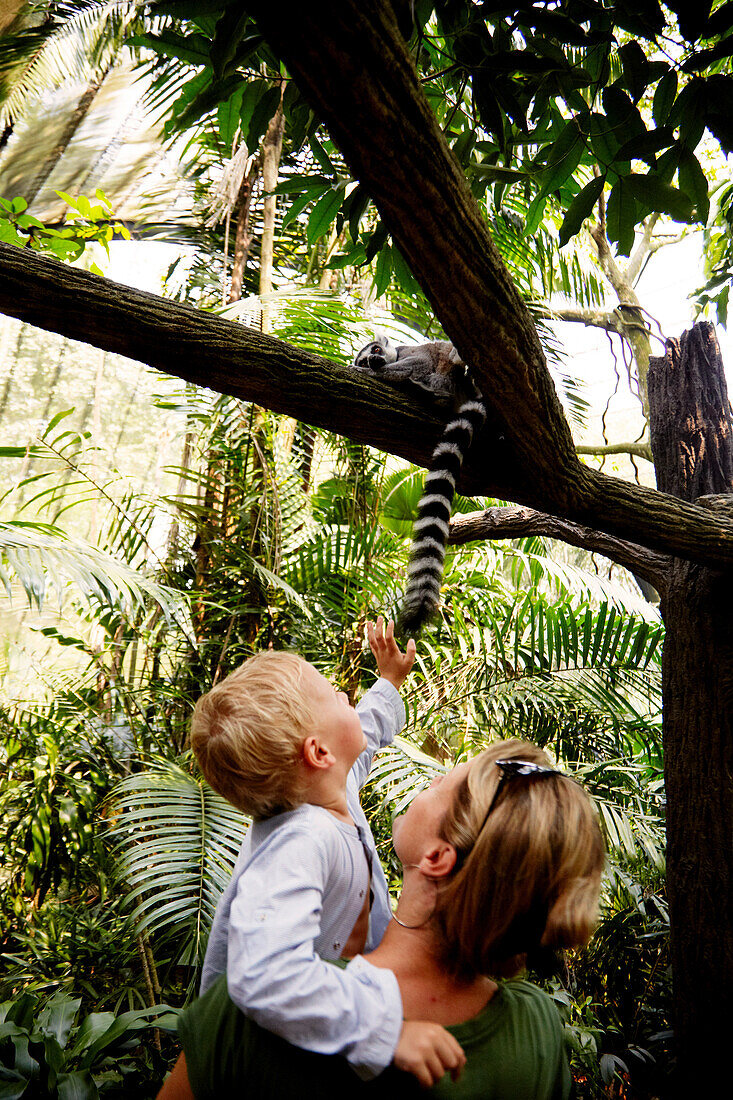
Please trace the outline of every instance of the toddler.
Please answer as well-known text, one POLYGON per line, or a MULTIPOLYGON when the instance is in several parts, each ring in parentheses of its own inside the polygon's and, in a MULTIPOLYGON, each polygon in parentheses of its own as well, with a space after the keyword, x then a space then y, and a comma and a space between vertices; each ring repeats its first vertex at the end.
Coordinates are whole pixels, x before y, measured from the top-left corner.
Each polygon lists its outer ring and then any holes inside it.
POLYGON ((403 1022, 401 997, 393 972, 371 966, 359 953, 379 944, 391 915, 386 882, 358 796, 377 750, 390 743, 405 721, 405 711, 398 692, 415 659, 413 640, 402 654, 394 640, 394 625, 378 619, 367 631, 381 677, 354 709, 312 665, 290 652, 266 651, 250 659, 196 703, 190 741, 210 785, 253 819, 228 886, 218 904, 205 957, 201 993, 222 973, 226 973, 230 999, 258 1023, 306 1050, 343 1054, 362 1077, 374 1076, 393 1061, 400 1068, 437 1080, 445 1070, 458 1073, 464 1061, 461 1049, 450 1034, 432 1022, 403 1022), (327 960, 352 959, 343 970, 327 960))

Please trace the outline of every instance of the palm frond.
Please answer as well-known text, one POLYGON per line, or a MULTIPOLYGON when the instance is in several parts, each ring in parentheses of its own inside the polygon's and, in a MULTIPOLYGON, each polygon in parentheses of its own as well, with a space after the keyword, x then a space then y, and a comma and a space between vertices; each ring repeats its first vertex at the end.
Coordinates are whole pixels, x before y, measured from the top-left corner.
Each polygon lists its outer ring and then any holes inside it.
POLYGON ((125 26, 138 7, 136 0, 67 0, 54 6, 50 17, 37 26, 30 26, 4 38, 0 44, 0 129, 22 117, 30 102, 68 80, 88 81, 103 71, 120 47, 125 26))
POLYGON ((182 601, 181 595, 157 583, 143 573, 117 560, 111 555, 67 535, 60 529, 50 524, 10 521, 0 523, 0 579, 8 595, 12 597, 14 576, 21 585, 31 605, 42 608, 50 586, 59 590, 59 577, 72 584, 85 599, 95 601, 104 607, 143 606, 151 598, 168 615, 173 616, 179 611, 182 601))
POLYGON ((179 964, 197 967, 202 963, 209 929, 220 894, 228 882, 247 829, 247 820, 206 784, 175 763, 160 760, 152 762, 147 769, 122 781, 111 794, 115 817, 110 830, 118 873, 127 887, 137 927, 173 941, 179 964))

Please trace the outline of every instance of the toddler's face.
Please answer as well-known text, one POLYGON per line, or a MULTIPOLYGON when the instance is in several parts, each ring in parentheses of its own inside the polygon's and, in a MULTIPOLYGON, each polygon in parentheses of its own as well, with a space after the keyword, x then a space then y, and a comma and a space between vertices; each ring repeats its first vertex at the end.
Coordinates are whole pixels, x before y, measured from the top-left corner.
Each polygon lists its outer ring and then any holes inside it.
POLYGON ((345 765, 347 772, 366 747, 366 739, 358 716, 345 693, 336 691, 326 678, 319 673, 312 665, 308 665, 302 682, 317 715, 318 731, 337 760, 345 765))

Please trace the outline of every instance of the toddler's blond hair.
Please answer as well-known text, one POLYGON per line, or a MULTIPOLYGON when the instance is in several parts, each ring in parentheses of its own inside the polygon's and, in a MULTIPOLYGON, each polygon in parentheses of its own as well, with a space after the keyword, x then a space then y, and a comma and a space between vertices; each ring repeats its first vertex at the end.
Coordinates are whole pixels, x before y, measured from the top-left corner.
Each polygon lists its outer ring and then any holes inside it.
POLYGON ((301 686, 307 662, 295 654, 282 651, 265 651, 251 658, 198 700, 193 712, 190 741, 202 771, 210 785, 238 809, 259 819, 294 808, 302 801, 304 774, 300 767, 302 746, 306 737, 316 729, 316 718, 309 698, 301 686))

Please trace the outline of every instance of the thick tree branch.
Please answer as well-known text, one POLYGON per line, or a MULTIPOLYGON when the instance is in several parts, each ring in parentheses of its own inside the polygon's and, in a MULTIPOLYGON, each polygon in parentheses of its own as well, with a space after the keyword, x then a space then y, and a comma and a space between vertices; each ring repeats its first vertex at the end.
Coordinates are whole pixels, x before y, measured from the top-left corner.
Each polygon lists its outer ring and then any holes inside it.
POLYGON ((614 538, 603 533, 526 507, 493 507, 485 510, 456 517, 450 525, 449 543, 457 545, 485 539, 522 538, 536 535, 557 539, 592 552, 599 553, 646 580, 662 595, 666 592, 667 580, 671 560, 668 555, 656 553, 631 542, 614 538))
MULTIPOLYGON (((247 327, 200 310, 106 280, 27 250, 0 243, 0 311, 39 327, 139 361, 194 384, 254 402, 271 409, 426 465, 445 418, 438 411, 416 405, 411 394, 403 395, 395 389, 247 327)), ((494 448, 494 469, 500 469, 503 451, 494 448)), ((511 476, 496 481, 497 494, 511 476)))

